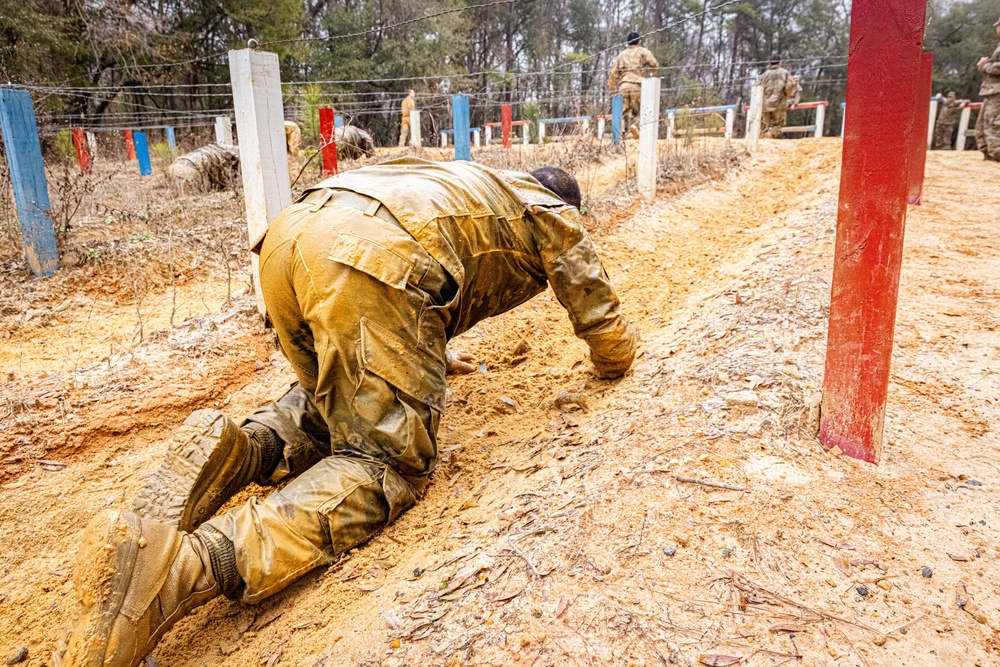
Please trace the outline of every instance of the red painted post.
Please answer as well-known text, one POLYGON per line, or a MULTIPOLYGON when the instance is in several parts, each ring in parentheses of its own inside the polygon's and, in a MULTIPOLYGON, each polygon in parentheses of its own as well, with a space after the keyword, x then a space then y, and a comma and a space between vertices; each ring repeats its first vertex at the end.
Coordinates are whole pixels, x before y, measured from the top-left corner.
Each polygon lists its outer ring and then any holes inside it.
POLYGON ((89 150, 86 134, 83 129, 73 129, 72 132, 73 139, 77 154, 80 167, 82 173, 91 174, 89 150))
POLYGON ((914 121, 915 130, 913 136, 910 171, 909 172, 909 188, 908 203, 912 205, 920 205, 925 172, 926 154, 928 149, 927 140, 927 131, 917 133, 916 129, 922 127, 926 128, 929 124, 930 102, 932 91, 933 53, 923 53, 921 59, 920 79, 916 90, 917 98, 914 121), (926 98, 926 103, 919 102, 926 98))
POLYGON ((855 0, 852 5, 845 128, 833 277, 821 415, 820 441, 828 448, 837 447, 848 456, 875 463, 880 457, 903 243, 910 157, 914 133, 926 133, 926 126, 915 125, 915 108, 919 104, 926 106, 930 98, 916 97, 920 75, 926 0, 855 0))
POLYGON ((133 135, 131 130, 125 130, 124 133, 127 148, 128 160, 136 160, 136 154, 135 145, 133 139, 133 135))
POLYGON ((338 173, 338 168, 335 135, 335 127, 334 110, 331 108, 319 108, 319 118, 322 148, 323 177, 328 177, 338 173))
POLYGON ((512 123, 512 106, 509 104, 504 104, 501 109, 502 144, 504 148, 511 148, 512 123))

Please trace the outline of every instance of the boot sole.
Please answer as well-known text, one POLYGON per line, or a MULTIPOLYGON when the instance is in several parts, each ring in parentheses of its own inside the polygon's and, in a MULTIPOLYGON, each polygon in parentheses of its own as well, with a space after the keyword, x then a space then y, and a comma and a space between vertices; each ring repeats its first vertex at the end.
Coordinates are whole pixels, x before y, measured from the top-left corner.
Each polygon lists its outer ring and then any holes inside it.
POLYGON ((185 532, 192 532, 203 522, 211 517, 228 498, 225 492, 248 452, 248 445, 235 423, 218 410, 204 409, 193 412, 170 440, 163 462, 159 468, 153 471, 134 502, 133 510, 143 517, 174 526, 185 532))
POLYGON ((103 512, 94 518, 84 533, 85 537, 79 548, 73 578, 77 595, 84 608, 83 616, 79 619, 69 639, 68 650, 53 654, 53 664, 57 667, 100 667, 104 665, 109 639, 129 587, 140 547, 141 525, 138 516, 129 512, 103 512))

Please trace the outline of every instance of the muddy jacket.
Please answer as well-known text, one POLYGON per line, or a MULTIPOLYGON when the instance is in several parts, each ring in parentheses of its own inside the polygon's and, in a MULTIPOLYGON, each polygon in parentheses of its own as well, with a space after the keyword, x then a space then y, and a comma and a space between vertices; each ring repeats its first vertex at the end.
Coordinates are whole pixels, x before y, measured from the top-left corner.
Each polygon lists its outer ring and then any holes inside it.
MULTIPOLYGON (((543 291, 549 283, 569 315, 575 334, 588 343, 599 375, 620 375, 632 364, 637 335, 622 315, 619 301, 591 241, 579 222, 579 212, 536 182, 529 174, 496 171, 468 162, 439 163, 410 157, 343 173, 320 182, 302 196, 309 197, 319 190, 347 190, 377 200, 450 276, 455 286, 443 308, 447 310, 446 332, 449 339, 484 319, 508 311, 543 291)), ((366 260, 355 267, 391 284, 405 279, 418 265, 403 248, 385 247, 358 237, 356 249, 344 255, 366 260)))
POLYGON ((409 124, 409 115, 411 111, 415 109, 415 100, 408 96, 404 98, 401 104, 401 110, 403 122, 409 124))
POLYGON ((769 68, 760 78, 758 82, 763 88, 763 111, 767 112, 782 109, 787 109, 787 103, 794 95, 795 84, 788 70, 776 65, 769 68))
POLYGON ((168 175, 175 180, 210 189, 224 189, 232 187, 239 175, 239 148, 232 146, 222 146, 215 144, 210 144, 177 158, 168 166, 168 175))
POLYGON ((979 94, 983 96, 995 95, 1000 94, 1000 44, 989 58, 983 69, 983 82, 979 94))
POLYGON ((619 83, 641 85, 642 79, 655 75, 660 64, 648 49, 638 45, 631 45, 619 54, 613 63, 608 81, 610 91, 617 91, 619 83))
POLYGON ((335 139, 337 147, 338 158, 345 159, 356 159, 373 155, 375 146, 371 135, 361 129, 351 125, 335 128, 335 139))

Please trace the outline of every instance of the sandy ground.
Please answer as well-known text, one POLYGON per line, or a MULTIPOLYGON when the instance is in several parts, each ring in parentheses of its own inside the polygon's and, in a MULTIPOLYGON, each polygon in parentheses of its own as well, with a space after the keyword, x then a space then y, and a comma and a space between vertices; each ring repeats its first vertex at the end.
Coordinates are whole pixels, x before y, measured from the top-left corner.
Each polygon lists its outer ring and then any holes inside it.
MULTIPOLYGON (((455 342, 483 361, 485 372, 451 378, 440 465, 426 499, 374 540, 256 607, 216 599, 179 624, 152 656, 160 665, 566 665, 743 664, 868 665, 897 664, 992 665, 1000 663, 996 485, 1000 484, 996 397, 1000 378, 998 325, 1000 191, 985 186, 1000 179, 1000 168, 974 153, 930 153, 924 206, 910 209, 883 458, 878 468, 826 454, 813 437, 807 400, 821 383, 841 143, 824 139, 766 143, 762 153, 726 179, 647 205, 622 205, 629 215, 599 225, 596 241, 645 342, 632 372, 617 383, 597 380, 551 292, 478 326, 455 342), (743 487, 737 491, 678 482, 677 475, 743 487)), ((239 417, 285 390, 291 376, 246 299, 70 373, 17 371, 12 354, 4 358, 5 439, 0 494, 0 658, 27 645, 30 665, 43 665, 73 610, 72 559, 82 526, 101 507, 126 508, 163 451, 162 439, 193 407, 216 403, 239 417)))

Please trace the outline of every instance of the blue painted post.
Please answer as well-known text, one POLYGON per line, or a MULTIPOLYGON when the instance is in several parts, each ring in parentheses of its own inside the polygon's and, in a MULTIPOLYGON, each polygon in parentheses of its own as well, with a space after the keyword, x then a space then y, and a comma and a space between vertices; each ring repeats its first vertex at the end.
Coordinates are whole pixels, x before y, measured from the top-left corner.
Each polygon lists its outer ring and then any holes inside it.
POLYGON ((344 127, 344 121, 343 116, 339 115, 334 115, 334 125, 335 129, 344 127))
POLYGON ((454 138, 455 160, 471 161, 470 127, 469 106, 469 97, 465 95, 452 95, 452 107, 454 138))
POLYGON ((176 158, 176 151, 177 147, 176 144, 175 131, 173 127, 165 127, 164 129, 166 137, 167 142, 170 150, 172 158, 176 158))
POLYGON ((611 125, 612 141, 614 145, 621 144, 623 111, 623 96, 616 95, 612 97, 612 114, 611 125))
POLYGON ((152 176, 152 170, 147 140, 145 132, 133 131, 133 141, 135 145, 136 154, 139 166, 141 176, 152 176))
POLYGON ((25 90, 0 89, 0 124, 13 186, 14 196, 23 239, 26 259, 31 270, 38 277, 51 276, 58 268, 58 251, 53 221, 49 213, 50 203, 36 121, 30 94, 25 90))

